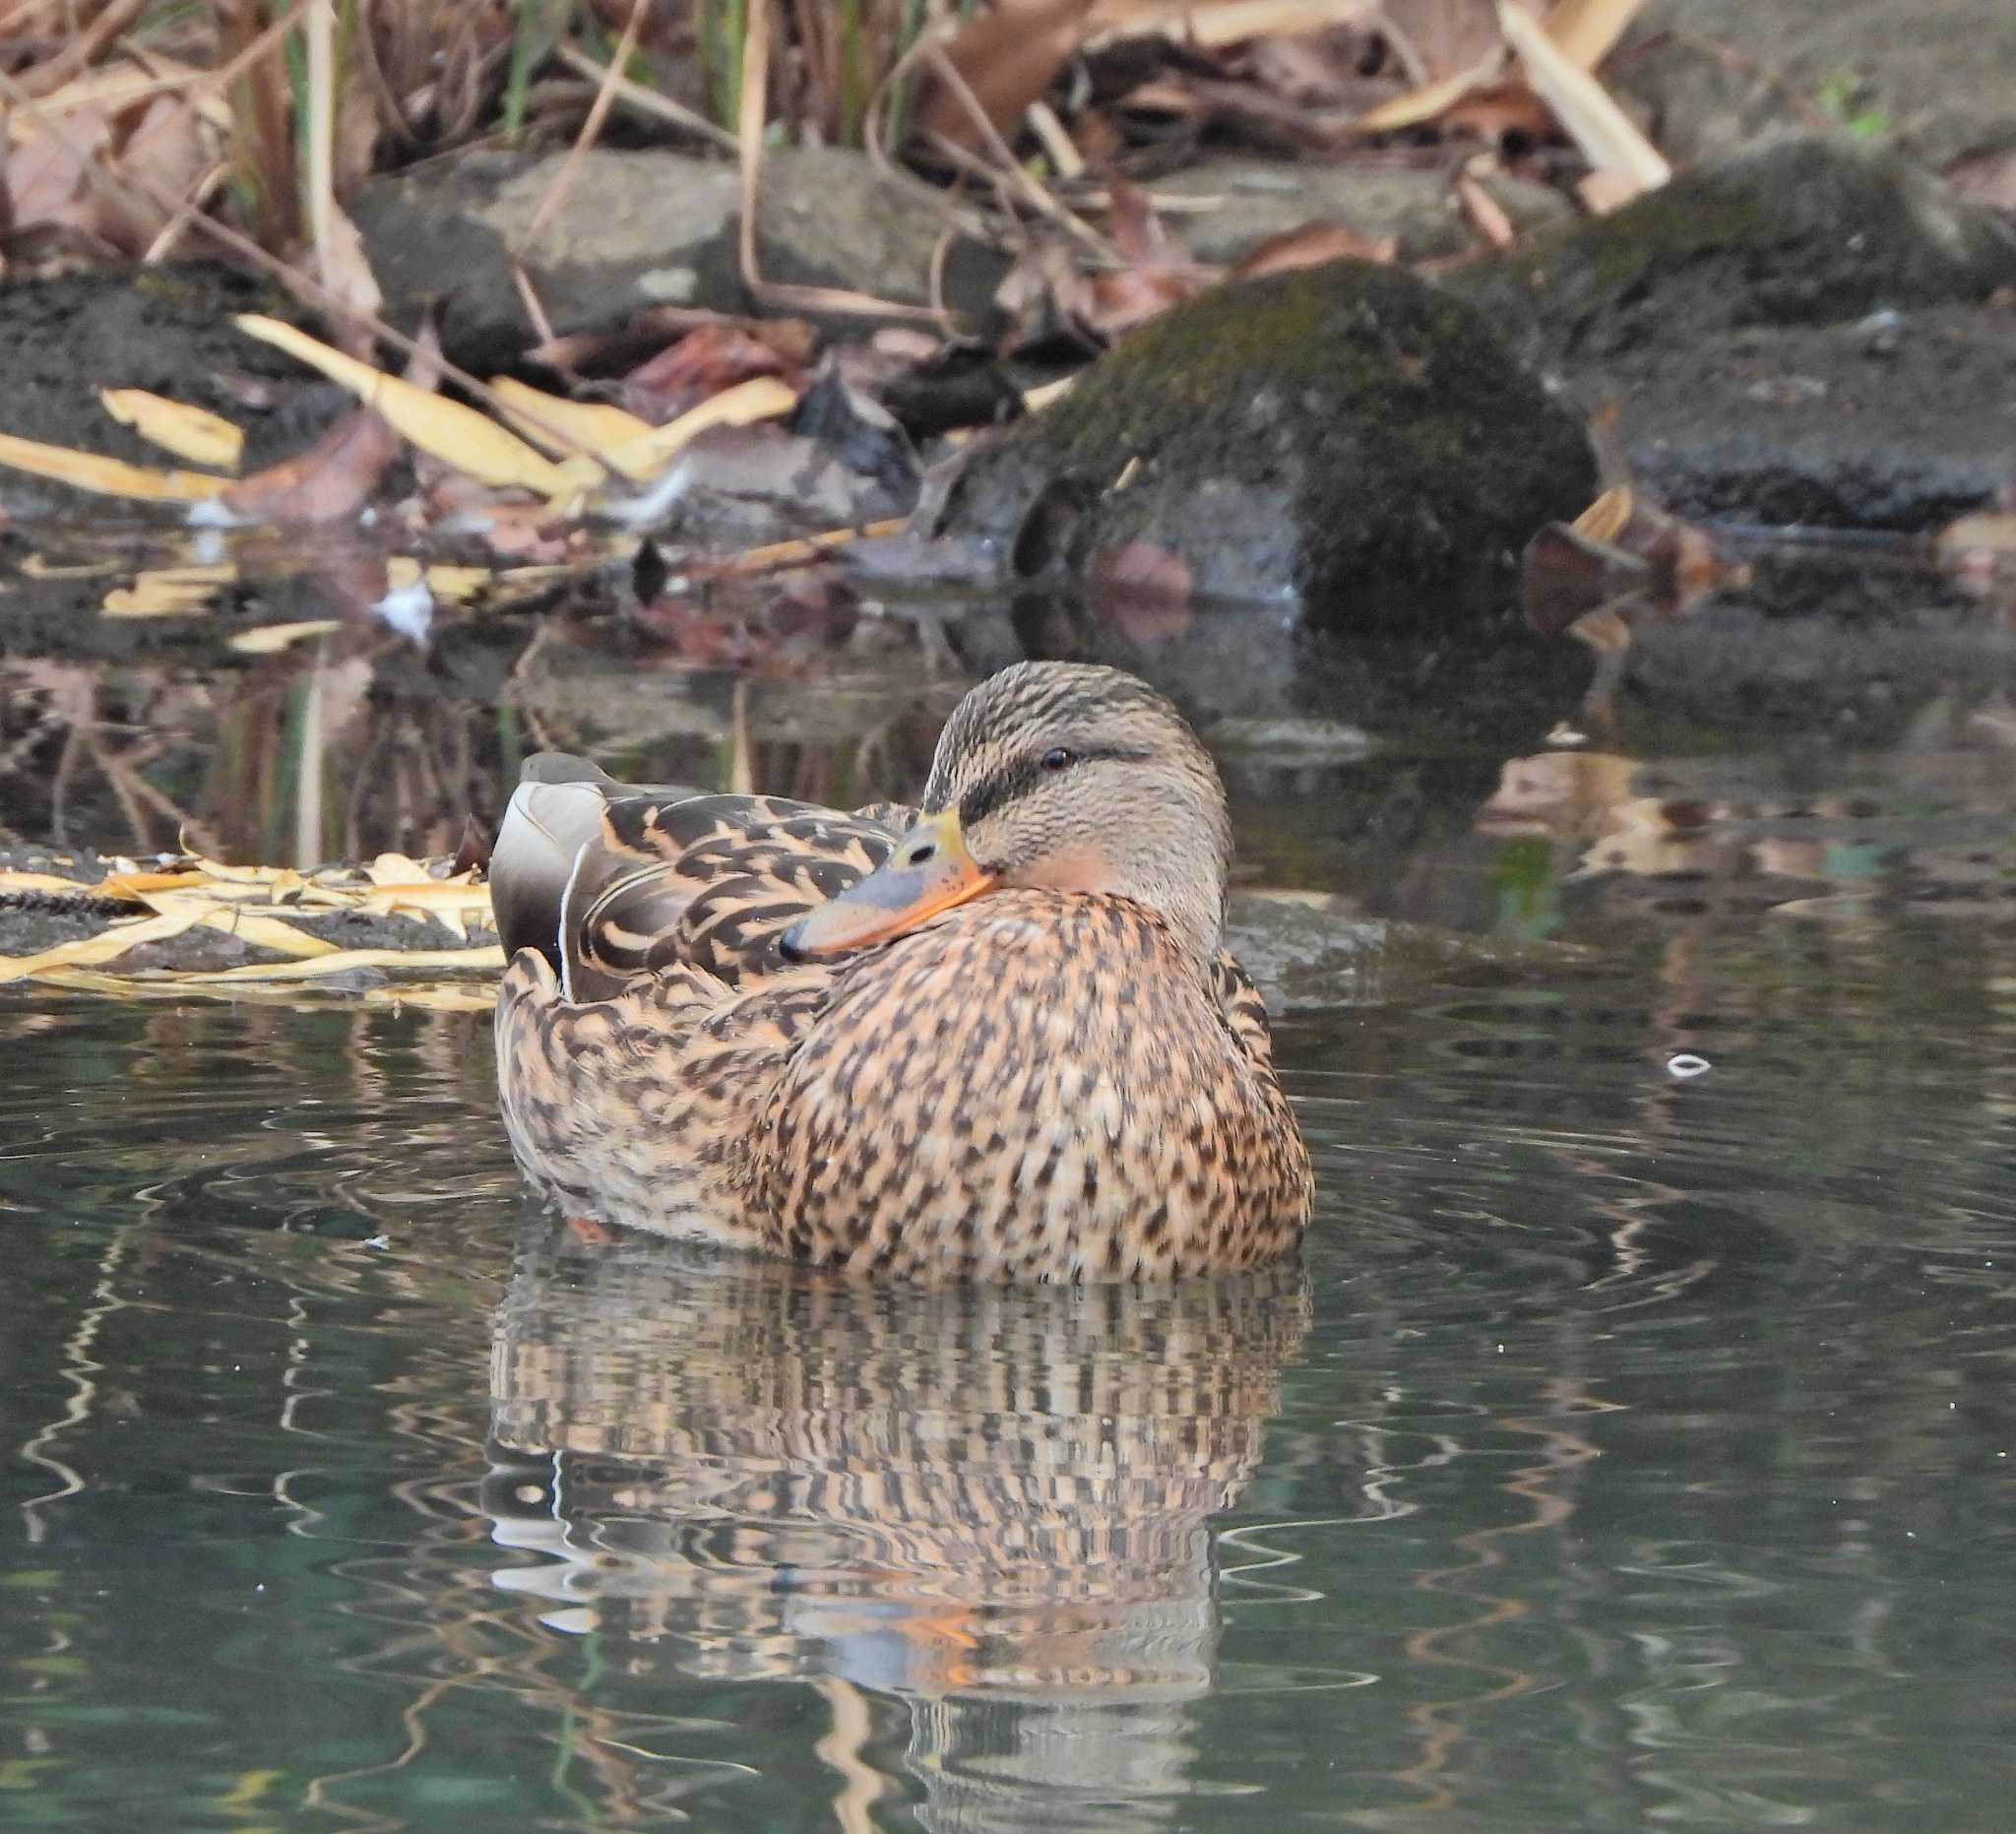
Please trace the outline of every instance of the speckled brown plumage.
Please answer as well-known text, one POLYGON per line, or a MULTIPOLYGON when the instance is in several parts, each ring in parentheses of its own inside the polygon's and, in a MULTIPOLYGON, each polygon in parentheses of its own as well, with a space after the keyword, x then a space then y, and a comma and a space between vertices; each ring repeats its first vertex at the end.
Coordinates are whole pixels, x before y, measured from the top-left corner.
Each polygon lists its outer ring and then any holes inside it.
POLYGON ((596 776, 530 801, 568 859, 535 896, 525 849, 508 821, 493 868, 507 942, 529 941, 507 972, 497 1015, 501 1104, 526 1171, 576 1211, 619 1224, 695 1234, 867 1273, 1023 1280, 1157 1278, 1256 1264, 1294 1247, 1311 1206, 1308 1158, 1272 1070, 1264 1011, 1215 932, 1228 841, 1201 836, 1197 861, 1174 857, 1189 827, 1130 798, 1159 786, 1196 802, 1199 828, 1224 819, 1215 772, 1166 703, 1115 670, 1031 665, 975 690, 946 730, 925 808, 965 806, 989 880, 984 891, 838 960, 788 961, 779 936, 884 867, 869 888, 933 851, 906 838, 900 809, 842 814, 775 800, 627 791, 596 776), (1110 876, 1121 889, 1075 889, 1087 877, 1110 876))

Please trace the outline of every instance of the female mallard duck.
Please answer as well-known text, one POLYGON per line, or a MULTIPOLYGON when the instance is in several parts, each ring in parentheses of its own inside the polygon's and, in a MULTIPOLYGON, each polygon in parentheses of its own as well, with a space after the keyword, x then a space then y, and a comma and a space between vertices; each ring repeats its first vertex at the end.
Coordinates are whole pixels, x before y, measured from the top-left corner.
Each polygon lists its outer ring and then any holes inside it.
POLYGON ((794 801, 622 787, 580 760, 547 753, 529 762, 498 838, 490 877, 508 968, 495 1020, 501 1104, 515 1151, 529 1175, 582 1215, 869 1272, 1027 1280, 1159 1278, 1260 1263, 1296 1245, 1313 1201, 1309 1158, 1275 1076, 1261 1000, 1221 942, 1231 830, 1211 759, 1168 701, 1110 667, 1037 663, 1010 667, 968 693, 941 733, 920 813, 884 804, 849 815, 794 801))

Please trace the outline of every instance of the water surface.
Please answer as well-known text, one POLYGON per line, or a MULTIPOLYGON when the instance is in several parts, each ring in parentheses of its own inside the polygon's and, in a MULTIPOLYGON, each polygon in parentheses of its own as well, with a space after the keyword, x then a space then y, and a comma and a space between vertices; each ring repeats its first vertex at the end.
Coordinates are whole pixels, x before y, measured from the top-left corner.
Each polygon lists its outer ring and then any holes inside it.
MULTIPOLYGON (((1732 741, 1231 764, 1251 890, 1329 894, 1283 910, 1434 925, 1432 936, 1352 932, 1328 965, 1273 966, 1281 1056, 1318 1160, 1322 1207, 1303 1266, 1163 1292, 893 1293, 649 1242, 588 1243, 524 1200, 495 1120, 483 1018, 303 996, 292 1004, 6 993, 0 1081, 0 1820, 26 1827, 1293 1828, 1984 1830, 2005 1826, 2015 1636, 2016 768, 1994 714, 1955 702, 1879 748, 1732 741)), ((867 758, 846 737, 849 781, 916 769, 930 695, 867 758)), ((489 782, 504 742, 402 754, 386 727, 374 742, 419 785, 442 758, 489 782)), ((180 780, 193 803, 231 762, 209 727, 180 780)), ((78 786, 72 820, 116 806, 117 776, 78 786)))

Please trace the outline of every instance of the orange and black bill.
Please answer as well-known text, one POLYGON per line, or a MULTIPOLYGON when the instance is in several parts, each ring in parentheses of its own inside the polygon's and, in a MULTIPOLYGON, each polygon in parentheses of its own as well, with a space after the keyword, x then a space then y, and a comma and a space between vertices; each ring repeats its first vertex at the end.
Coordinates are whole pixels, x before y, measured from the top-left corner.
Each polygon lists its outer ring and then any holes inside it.
POLYGON ((967 850, 956 809, 920 818, 882 865, 836 898, 810 913, 782 936, 779 946, 787 959, 797 961, 838 955, 900 936, 931 917, 982 894, 995 882, 967 850))

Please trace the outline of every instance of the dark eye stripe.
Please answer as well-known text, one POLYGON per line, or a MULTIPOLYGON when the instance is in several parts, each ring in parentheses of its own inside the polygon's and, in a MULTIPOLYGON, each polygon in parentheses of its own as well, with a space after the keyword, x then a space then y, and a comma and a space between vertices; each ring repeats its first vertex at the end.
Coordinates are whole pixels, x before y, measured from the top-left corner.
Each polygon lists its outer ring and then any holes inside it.
MULTIPOLYGON (((1042 768, 1041 754, 1021 759, 968 789, 959 801, 959 815, 962 827, 972 826, 1037 789, 1042 782, 1059 774, 1042 768)), ((1069 747, 1073 767, 1095 761, 1142 761, 1151 754, 1143 750, 1113 746, 1069 747)))

